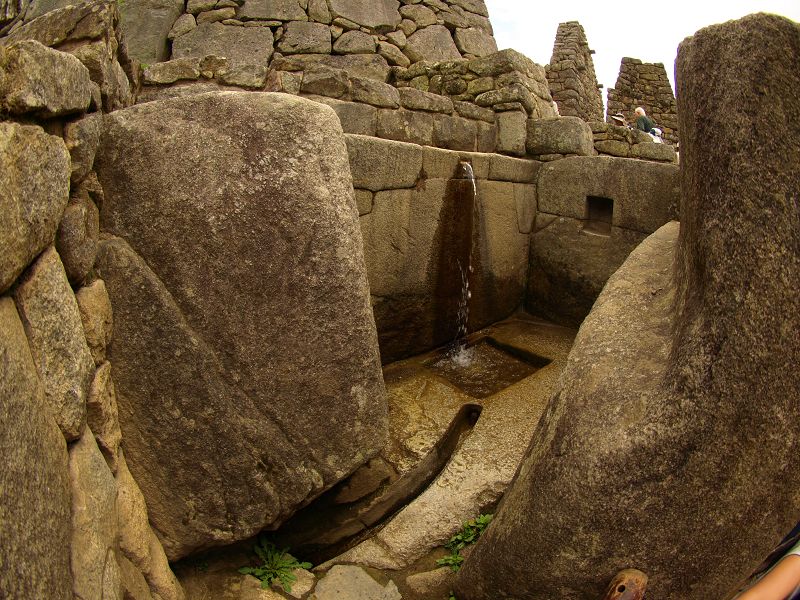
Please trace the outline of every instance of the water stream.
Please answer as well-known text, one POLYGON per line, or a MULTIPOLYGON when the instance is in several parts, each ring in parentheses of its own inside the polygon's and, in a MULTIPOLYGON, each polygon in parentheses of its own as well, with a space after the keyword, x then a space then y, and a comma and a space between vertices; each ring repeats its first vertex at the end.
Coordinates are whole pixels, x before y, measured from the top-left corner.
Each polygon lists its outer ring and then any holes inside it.
MULTIPOLYGON (((470 300, 472 295, 470 284, 474 270, 473 263, 473 229, 475 206, 477 195, 477 187, 473 169, 470 162, 463 160, 458 163, 456 175, 458 194, 458 204, 455 208, 465 216, 464 220, 468 222, 468 227, 462 227, 460 233, 467 246, 466 251, 455 257, 459 272, 461 285, 456 314, 456 334, 446 353, 447 359, 451 361, 457 366, 464 368, 469 366, 473 361, 473 353, 466 343, 466 337, 468 332, 470 300)), ((447 248, 441 250, 446 253, 447 248)))

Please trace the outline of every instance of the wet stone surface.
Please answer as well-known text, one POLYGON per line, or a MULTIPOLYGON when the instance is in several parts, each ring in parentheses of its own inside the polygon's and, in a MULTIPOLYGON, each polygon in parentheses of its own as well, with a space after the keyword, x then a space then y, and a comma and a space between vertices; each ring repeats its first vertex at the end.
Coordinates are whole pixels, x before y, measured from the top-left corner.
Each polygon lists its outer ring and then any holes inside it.
POLYGON ((524 353, 514 349, 508 350, 491 337, 487 337, 470 346, 452 348, 440 356, 427 363, 426 366, 452 383, 469 395, 475 398, 485 398, 531 375, 552 361, 533 354, 524 353))

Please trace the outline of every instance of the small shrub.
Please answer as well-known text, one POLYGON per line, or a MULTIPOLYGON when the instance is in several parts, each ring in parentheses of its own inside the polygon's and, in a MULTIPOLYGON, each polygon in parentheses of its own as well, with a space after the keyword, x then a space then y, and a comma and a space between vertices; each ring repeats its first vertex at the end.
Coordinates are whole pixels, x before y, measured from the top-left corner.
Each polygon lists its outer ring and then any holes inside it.
POLYGON ((493 514, 483 514, 464 523, 460 531, 456 534, 446 543, 444 547, 450 550, 450 554, 440 559, 437 559, 436 563, 441 566, 448 566, 455 572, 459 571, 464 559, 460 552, 465 546, 475 543, 492 520, 493 514))
POLYGON ((313 566, 307 562, 298 562, 296 558, 289 554, 287 549, 280 550, 263 535, 254 546, 254 552, 262 562, 261 566, 253 567, 245 566, 238 569, 239 573, 247 575, 252 575, 261 580, 261 589, 267 589, 273 581, 278 580, 283 588, 287 593, 291 593, 291 586, 296 580, 296 576, 292 573, 296 569, 309 569, 313 566))

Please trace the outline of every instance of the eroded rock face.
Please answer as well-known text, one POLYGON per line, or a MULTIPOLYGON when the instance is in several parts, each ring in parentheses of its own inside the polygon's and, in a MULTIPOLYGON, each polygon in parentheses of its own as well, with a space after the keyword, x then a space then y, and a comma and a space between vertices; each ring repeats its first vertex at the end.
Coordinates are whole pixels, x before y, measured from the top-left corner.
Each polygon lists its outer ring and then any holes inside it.
POLYGON ((460 59, 461 55, 447 28, 441 25, 433 25, 416 31, 408 37, 407 45, 403 52, 414 62, 425 60, 435 62, 460 59))
POLYGON ((65 599, 72 598, 72 584, 70 570, 70 496, 66 444, 49 411, 23 328, 12 299, 0 296, 0 354, 3 358, 0 362, 0 450, 4 463, 0 473, 0 516, 3 520, 0 547, 4 568, 0 570, 0 596, 7 598, 27 597, 65 599))
POLYGON ((119 568, 115 555, 117 540, 117 515, 116 511, 117 491, 115 480, 96 444, 93 433, 89 428, 85 428, 83 435, 69 450, 69 471, 72 490, 72 529, 71 562, 74 579, 73 586, 75 597, 81 600, 97 599, 110 600, 122 600, 122 587, 119 568))
POLYGON ((53 241, 64 209, 68 201, 70 165, 69 155, 63 141, 47 134, 40 127, 22 126, 15 123, 0 123, 0 233, 0 293, 8 288, 25 267, 32 260, 53 241))
POLYGON ((345 145, 337 117, 329 107, 287 95, 220 92, 145 104, 111 115, 96 166, 106 194, 101 213, 102 229, 118 237, 101 242, 97 268, 106 283, 115 316, 111 352, 127 461, 147 500, 152 522, 172 559, 201 548, 248 537, 264 527, 278 524, 302 505, 365 462, 383 445, 386 433, 385 398, 345 145))
POLYGON ((649 575, 647 597, 700 599, 730 596, 798 520, 800 469, 796 460, 799 376, 796 365, 800 357, 800 300, 792 283, 800 280, 800 230, 797 213, 800 149, 784 132, 800 128, 800 74, 790 66, 800 60, 799 25, 776 16, 756 15, 703 29, 680 45, 676 69, 682 142, 681 173, 682 199, 680 236, 675 224, 666 225, 646 240, 609 281, 580 330, 558 389, 540 423, 523 465, 495 520, 463 567, 454 592, 462 599, 517 597, 540 599, 600 596, 612 575, 624 567, 636 567, 649 575), (767 71, 762 65, 778 52, 788 60, 767 71))
POLYGON ((44 386, 45 395, 53 415, 67 440, 74 440, 80 437, 86 423, 86 400, 94 373, 94 362, 86 342, 79 310, 63 266, 55 249, 50 247, 29 267, 21 278, 15 292, 15 299, 29 339, 32 354, 44 386))
POLYGON ((4 73, 0 85, 0 107, 5 112, 12 114, 28 114, 46 118, 67 114, 84 112, 88 109, 91 99, 91 82, 88 70, 79 60, 69 54, 51 49, 34 40, 25 40, 10 44, 4 48, 0 48, 0 71, 4 73))

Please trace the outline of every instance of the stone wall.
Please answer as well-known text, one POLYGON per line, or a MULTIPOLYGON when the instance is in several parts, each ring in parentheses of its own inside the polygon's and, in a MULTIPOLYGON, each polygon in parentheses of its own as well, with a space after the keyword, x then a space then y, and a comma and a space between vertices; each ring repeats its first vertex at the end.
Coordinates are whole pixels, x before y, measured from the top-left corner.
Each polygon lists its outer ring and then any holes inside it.
POLYGON ((0 504, 3 508, 3 534, 0 538, 0 556, 5 567, 0 575, 1 597, 182 599, 184 595, 170 568, 161 544, 148 523, 148 510, 123 454, 115 384, 107 348, 113 329, 112 312, 104 281, 92 270, 99 238, 98 206, 104 200, 93 167, 104 112, 131 102, 129 83, 120 64, 117 4, 100 2, 92 6, 81 4, 16 26, 9 37, 0 39, 0 354, 0 451, 6 463, 0 473, 0 504), (47 45, 69 49, 64 53, 47 45))
POLYGON ((273 53, 284 56, 314 54, 352 55, 378 53, 394 65, 405 66, 420 61, 442 61, 483 56, 497 50, 484 0, 428 0, 401 3, 396 0, 260 0, 192 0, 168 34, 172 44, 172 59, 191 55, 200 58, 212 54, 234 58, 237 63, 266 65, 273 53))
POLYGON ((543 68, 514 50, 504 50, 481 58, 433 63, 422 61, 408 67, 389 67, 384 58, 376 54, 348 55, 298 55, 274 59, 268 68, 253 65, 233 66, 227 58, 213 57, 176 59, 148 66, 144 71, 142 91, 139 102, 219 89, 240 89, 277 91, 304 96, 332 106, 339 116, 345 132, 462 151, 497 152, 521 156, 525 154, 525 133, 527 120, 554 116, 543 68))
POLYGON ((590 126, 592 131, 595 151, 600 155, 614 156, 626 158, 635 158, 660 162, 667 162, 676 163, 678 159, 675 148, 669 144, 659 143, 654 143, 650 135, 637 129, 601 122, 590 122, 590 126))
POLYGON ((576 116, 587 121, 601 121, 603 117, 603 104, 600 90, 602 86, 598 85, 592 58, 594 51, 590 49, 582 26, 576 20, 559 24, 550 63, 546 67, 547 78, 551 94, 558 105, 560 114, 564 116, 576 116))
POLYGON ((557 161, 543 166, 537 180, 537 214, 531 238, 530 264, 525 305, 528 311, 563 324, 579 325, 589 312, 607 280, 620 266, 632 251, 646 236, 677 216, 680 201, 679 170, 676 164, 665 164, 605 156, 586 156, 557 161))
POLYGON ((607 121, 613 114, 622 113, 629 124, 634 125, 636 118, 634 112, 635 108, 641 106, 663 132, 664 139, 672 143, 678 143, 678 128, 677 107, 674 94, 663 64, 659 63, 646 63, 634 58, 624 57, 621 62, 620 70, 615 87, 608 89, 607 108, 607 121))
POLYGON ((527 270, 529 236, 536 209, 535 182, 540 162, 491 154, 456 152, 348 134, 347 141, 364 245, 372 301, 383 361, 388 362, 446 343, 455 337, 455 331, 444 328, 437 318, 436 277, 440 257, 452 251, 444 244, 445 229, 454 225, 444 214, 446 197, 461 160, 471 163, 475 178, 476 203, 472 261, 474 270, 468 330, 473 331, 505 318, 522 304, 527 270))

